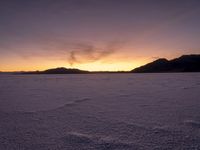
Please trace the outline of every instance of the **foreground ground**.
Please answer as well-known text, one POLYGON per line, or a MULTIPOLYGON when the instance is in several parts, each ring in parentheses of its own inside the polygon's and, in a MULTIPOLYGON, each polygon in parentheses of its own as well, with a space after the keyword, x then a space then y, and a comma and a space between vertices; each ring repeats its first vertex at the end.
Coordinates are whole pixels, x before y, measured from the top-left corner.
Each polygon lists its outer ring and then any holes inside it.
POLYGON ((24 76, 0 75, 0 149, 5 150, 89 150, 166 150, 170 149, 181 150, 200 150, 200 73, 189 73, 187 74, 127 74, 69 75, 30 75, 24 76))

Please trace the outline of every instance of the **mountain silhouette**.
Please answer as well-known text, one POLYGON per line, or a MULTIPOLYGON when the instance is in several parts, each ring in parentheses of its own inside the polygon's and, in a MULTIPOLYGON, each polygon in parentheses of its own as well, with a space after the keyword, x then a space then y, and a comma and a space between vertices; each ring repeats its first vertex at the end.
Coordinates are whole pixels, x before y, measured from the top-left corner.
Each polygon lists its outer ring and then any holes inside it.
POLYGON ((49 69, 44 71, 40 71, 26 72, 21 72, 24 74, 82 74, 89 73, 89 71, 87 71, 76 69, 70 69, 62 67, 58 68, 49 69))
POLYGON ((4 73, 11 74, 11 73, 18 74, 89 74, 108 73, 154 73, 181 72, 200 72, 200 55, 196 54, 191 54, 193 55, 184 55, 178 58, 172 59, 173 60, 168 60, 164 58, 158 59, 152 62, 140 67, 134 69, 130 71, 88 71, 76 69, 65 68, 63 67, 50 69, 42 71, 35 71, 23 72, 25 71, 17 72, 1 72, 0 70, 0 74, 6 74, 4 73))
POLYGON ((157 60, 140 67, 136 68, 131 71, 133 73, 154 73, 171 72, 200 72, 200 55, 183 55, 182 57, 176 58, 172 60, 168 60, 164 58, 160 59, 157 60))

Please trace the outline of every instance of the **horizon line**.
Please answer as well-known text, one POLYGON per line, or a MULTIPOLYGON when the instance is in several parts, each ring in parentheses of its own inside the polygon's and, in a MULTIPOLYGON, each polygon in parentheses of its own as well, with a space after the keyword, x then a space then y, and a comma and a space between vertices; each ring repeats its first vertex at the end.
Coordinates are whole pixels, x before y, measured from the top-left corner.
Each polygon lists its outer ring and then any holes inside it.
POLYGON ((6 71, 0 70, 0 73, 13 73, 17 72, 15 73, 20 72, 40 72, 45 71, 51 69, 65 68, 66 69, 75 69, 83 71, 92 72, 90 73, 95 72, 130 72, 135 69, 138 68, 139 68, 153 62, 161 59, 165 59, 165 60, 169 61, 179 58, 186 56, 189 56, 200 55, 200 54, 194 53, 196 54, 185 54, 181 55, 178 57, 172 59, 168 59, 163 57, 160 57, 152 61, 145 64, 143 64, 134 68, 134 66, 132 69, 128 70, 93 70, 81 69, 77 67, 78 68, 70 67, 47 67, 49 68, 38 70, 40 69, 36 70, 38 69, 34 70, 12 70, 6 71))

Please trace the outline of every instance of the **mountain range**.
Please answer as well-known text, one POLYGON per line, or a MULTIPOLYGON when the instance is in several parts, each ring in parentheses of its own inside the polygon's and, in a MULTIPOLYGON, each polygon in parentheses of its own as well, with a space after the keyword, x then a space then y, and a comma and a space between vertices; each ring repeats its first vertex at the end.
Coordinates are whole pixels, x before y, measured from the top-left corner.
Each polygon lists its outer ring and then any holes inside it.
POLYGON ((152 62, 140 67, 136 68, 131 71, 133 73, 154 73, 171 72, 200 72, 200 55, 184 55, 180 57, 170 60, 168 60, 164 58, 162 58, 152 62))
POLYGON ((89 73, 91 72, 77 69, 72 69, 61 67, 60 68, 56 68, 50 69, 43 71, 39 71, 25 72, 20 72, 23 74, 84 74, 89 73))
MULTIPOLYGON (((19 72, 13 72, 16 74, 85 74, 104 73, 161 73, 180 72, 200 72, 200 55, 196 54, 191 54, 193 55, 184 55, 178 58, 172 59, 173 60, 168 60, 164 58, 161 58, 154 61, 145 65, 134 69, 130 71, 106 71, 94 71, 92 72, 83 70, 75 69, 64 68, 64 67, 50 69, 42 71, 37 71, 23 72, 25 71, 19 72)), ((0 74, 3 74, 3 72, 0 72, 0 74)))

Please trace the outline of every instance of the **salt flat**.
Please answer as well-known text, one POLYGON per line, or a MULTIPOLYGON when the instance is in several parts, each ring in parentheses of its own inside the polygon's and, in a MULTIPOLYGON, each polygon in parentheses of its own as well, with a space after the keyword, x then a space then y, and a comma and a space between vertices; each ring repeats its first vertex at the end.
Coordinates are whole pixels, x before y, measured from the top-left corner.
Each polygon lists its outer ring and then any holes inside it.
POLYGON ((162 150, 166 149, 185 150, 193 150, 200 149, 200 73, 176 73, 166 74, 102 74, 68 75, 0 75, 0 149, 5 150, 102 150, 162 150))

